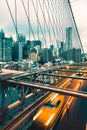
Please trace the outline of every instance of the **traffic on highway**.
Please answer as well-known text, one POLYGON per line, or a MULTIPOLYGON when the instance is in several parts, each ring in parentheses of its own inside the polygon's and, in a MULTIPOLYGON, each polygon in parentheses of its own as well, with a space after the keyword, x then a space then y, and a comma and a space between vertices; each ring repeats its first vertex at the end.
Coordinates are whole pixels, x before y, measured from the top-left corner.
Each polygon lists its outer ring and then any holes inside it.
MULTIPOLYGON (((46 100, 45 98, 45 102, 39 109, 33 117, 33 122, 30 128, 30 129, 34 129, 34 130, 38 129, 43 130, 47 130, 54 129, 55 127, 56 122, 60 122, 67 114, 67 117, 69 117, 69 110, 75 98, 76 97, 70 96, 66 96, 55 93, 51 93, 51 95, 48 100, 48 96, 46 100)), ((68 80, 64 80, 66 81, 61 84, 63 85, 60 85, 60 88, 68 88, 72 90, 72 91, 75 90, 79 90, 83 81, 82 80, 74 79, 66 79, 68 80)), ((74 74, 73 75, 74 77, 74 74)))

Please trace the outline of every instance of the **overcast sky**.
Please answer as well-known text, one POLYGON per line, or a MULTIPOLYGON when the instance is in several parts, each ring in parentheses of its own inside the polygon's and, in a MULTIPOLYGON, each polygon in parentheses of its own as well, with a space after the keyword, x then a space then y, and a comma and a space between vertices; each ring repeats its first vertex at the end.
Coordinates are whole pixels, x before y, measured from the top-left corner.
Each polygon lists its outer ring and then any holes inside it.
POLYGON ((74 15, 75 19, 78 29, 81 39, 84 49, 84 50, 87 54, 87 0, 71 0, 72 2, 71 3, 74 15))
MULTIPOLYGON (((71 0, 71 3, 74 15, 78 29, 81 39, 83 46, 85 52, 87 53, 87 0, 71 0)), ((6 4, 5 0, 0 0, 0 29, 3 28, 3 29, 6 34, 6 35, 10 35, 14 33, 15 31, 10 15, 6 4)), ((24 32, 26 30, 25 25, 22 24, 23 20, 24 19, 26 19, 26 18, 24 11, 21 10, 19 13, 20 16, 24 16, 24 18, 21 18, 23 17, 20 18, 21 22, 21 26, 19 27, 23 28, 24 32)), ((14 0, 8 0, 12 8, 14 7, 14 0)), ((21 3, 18 3, 20 8, 21 5, 22 7, 21 3)), ((13 13, 14 15, 14 11, 13 9, 13 13)), ((28 20, 26 20, 25 24, 27 21, 28 20)), ((20 28, 19 29, 20 31, 20 28)))

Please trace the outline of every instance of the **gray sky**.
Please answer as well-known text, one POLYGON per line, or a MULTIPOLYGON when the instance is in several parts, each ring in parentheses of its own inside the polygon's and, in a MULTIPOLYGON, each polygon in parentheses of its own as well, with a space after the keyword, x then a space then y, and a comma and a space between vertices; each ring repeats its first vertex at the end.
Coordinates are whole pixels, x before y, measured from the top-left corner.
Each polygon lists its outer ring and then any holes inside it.
MULTIPOLYGON (((87 13, 87 0, 71 0, 71 3, 74 15, 78 29, 81 39, 83 46, 85 52, 87 52, 87 15, 86 17, 87 13)), ((8 35, 12 35, 14 37, 15 30, 10 16, 5 0, 0 0, 0 29, 3 28, 3 29, 7 36, 8 35)), ((20 9, 22 10, 19 12, 18 12, 20 16, 21 25, 19 29, 20 30, 22 28, 24 32, 29 33, 25 31, 27 30, 26 28, 26 23, 27 22, 26 18, 24 11, 25 10, 20 9), (24 18, 26 21, 26 22, 24 22, 23 21, 24 18)), ((11 9, 15 8, 14 7, 14 0, 8 0, 11 7, 11 9)), ((18 0, 18 3, 16 4, 20 4, 18 6, 19 8, 23 6, 22 5, 18 0)), ((12 10, 13 12, 11 13, 15 14, 14 11, 14 10, 12 10)), ((34 20, 35 19, 31 20, 34 21, 34 20)))
POLYGON ((83 46, 85 52, 87 53, 87 0, 71 0, 72 2, 71 3, 73 11, 73 12, 75 19, 78 29, 81 39, 83 46))

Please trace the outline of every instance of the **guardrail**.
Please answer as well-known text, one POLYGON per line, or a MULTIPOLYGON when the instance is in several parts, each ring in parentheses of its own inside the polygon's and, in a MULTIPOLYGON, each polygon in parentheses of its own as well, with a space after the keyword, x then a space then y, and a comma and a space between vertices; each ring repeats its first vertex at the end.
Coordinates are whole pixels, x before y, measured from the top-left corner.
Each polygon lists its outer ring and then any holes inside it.
POLYGON ((78 91, 73 91, 68 89, 58 88, 54 88, 50 87, 52 88, 46 86, 38 85, 28 83, 20 81, 19 82, 11 80, 9 80, 7 81, 13 84, 21 85, 26 87, 30 87, 40 89, 46 90, 52 92, 59 93, 65 95, 73 96, 81 98, 86 98, 87 100, 87 93, 86 92, 78 91))

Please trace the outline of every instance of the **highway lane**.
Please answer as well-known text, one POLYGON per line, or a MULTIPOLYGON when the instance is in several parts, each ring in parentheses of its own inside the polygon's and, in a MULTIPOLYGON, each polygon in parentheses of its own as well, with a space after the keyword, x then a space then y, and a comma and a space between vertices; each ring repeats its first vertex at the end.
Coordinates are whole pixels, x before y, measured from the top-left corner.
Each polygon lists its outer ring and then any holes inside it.
MULTIPOLYGON (((68 84, 67 85, 64 85, 64 87, 70 87, 71 89, 73 89, 73 90, 78 90, 80 84, 80 81, 79 80, 74 80, 71 82, 71 85, 68 84), (69 86, 68 85, 69 85, 69 86)), ((66 97, 69 97, 70 100, 69 100, 69 105, 71 105, 73 101, 74 98, 67 96, 66 97)), ((29 130, 31 130, 33 129, 36 130, 37 128, 34 128, 34 124, 33 123, 29 130)), ((66 113, 64 115, 65 116, 66 113)), ((68 82, 69 83, 69 82, 68 82)), ((43 117, 44 118, 44 117, 43 117)), ((64 117, 65 118, 65 117, 64 117)), ((54 129, 55 130, 55 129, 54 129)))
MULTIPOLYGON (((70 108, 69 112, 70 113, 66 112, 61 120, 57 122, 53 130, 86 130, 87 116, 87 100, 85 99, 74 98, 72 103, 70 104, 70 108)), ((80 86, 79 89, 85 92, 86 91, 87 93, 87 87, 86 89, 87 85, 87 81, 82 81, 80 86)), ((76 84, 72 83, 72 89, 76 89, 75 85, 76 84)), ((34 130, 37 130, 34 128, 33 126, 34 130)), ((32 130, 32 128, 30 129, 32 130)))
MULTIPOLYGON (((56 124, 56 128, 55 126, 54 130, 86 130, 87 118, 87 101, 86 99, 74 98, 74 101, 70 107, 69 113, 65 113, 67 114, 64 116, 65 117, 61 119, 59 123, 58 121, 56 124)), ((87 81, 83 81, 80 87, 81 90, 87 92, 87 81)))

